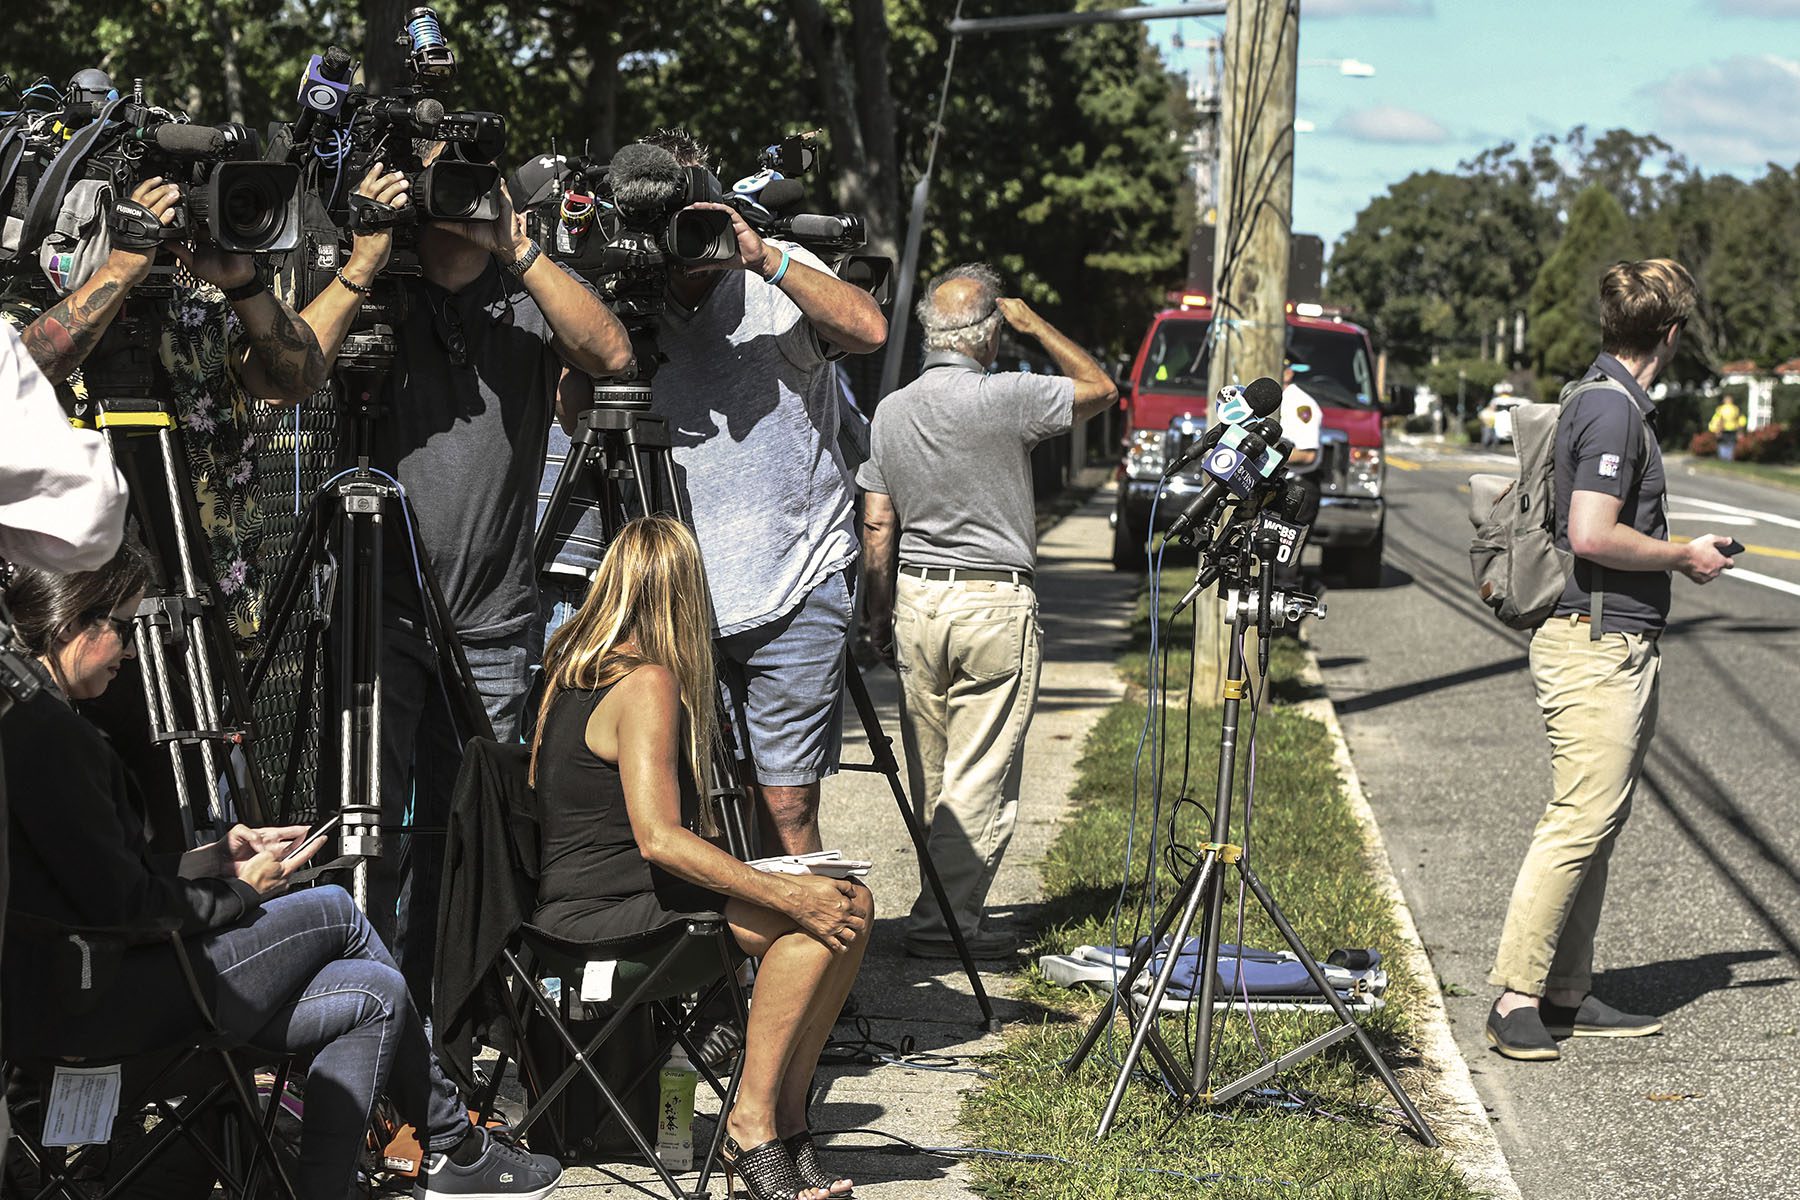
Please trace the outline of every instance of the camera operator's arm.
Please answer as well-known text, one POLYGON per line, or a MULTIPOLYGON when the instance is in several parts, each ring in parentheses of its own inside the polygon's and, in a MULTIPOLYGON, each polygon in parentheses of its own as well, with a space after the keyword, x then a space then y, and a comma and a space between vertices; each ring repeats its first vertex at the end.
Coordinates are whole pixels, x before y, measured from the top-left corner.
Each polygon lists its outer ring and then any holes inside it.
MULTIPOLYGON (((130 249, 118 243, 125 239, 114 233, 115 247, 104 264, 78 289, 48 309, 22 331, 21 338, 34 361, 53 384, 64 382, 91 352, 133 288, 147 276, 155 260, 158 245, 130 249)), ((157 176, 142 180, 129 199, 162 225, 172 223, 180 195, 179 188, 157 176)))
POLYGON ((887 337, 887 323, 870 293, 789 256, 783 271, 783 251, 760 237, 735 210, 723 204, 699 203, 690 207, 722 210, 730 215, 738 245, 738 256, 720 263, 690 269, 697 271, 729 269, 753 270, 766 281, 773 281, 806 316, 821 340, 845 353, 868 354, 882 347, 887 337))
POLYGON ((256 286, 255 260, 249 255, 228 253, 211 246, 171 246, 174 253, 193 275, 222 289, 242 325, 244 344, 237 352, 234 365, 240 381, 250 396, 293 402, 302 401, 324 384, 328 365, 312 331, 291 308, 265 286, 256 286))
POLYGON ((553 335, 556 350, 566 363, 594 377, 622 374, 632 363, 633 353, 627 331, 614 314, 572 274, 546 259, 527 233, 524 215, 515 211, 505 185, 500 186, 500 212, 494 221, 462 223, 464 239, 489 250, 504 269, 519 279, 541 311, 553 335))
MULTIPOLYGON (((299 315, 313 332, 327 371, 336 357, 361 308, 361 304, 391 255, 393 240, 392 226, 353 236, 352 252, 334 277, 299 315)), ((375 162, 356 189, 357 194, 393 208, 405 208, 409 202, 408 182, 403 172, 382 173, 384 164, 375 162)), ((268 397, 270 403, 277 405, 306 398, 268 397)))
POLYGON ((1075 383, 1073 419, 1078 425, 1112 405, 1118 397, 1116 384, 1090 355, 1033 311, 1024 301, 1014 298, 1000 298, 997 303, 1004 319, 1016 332, 1036 339, 1053 360, 1060 371, 1075 383))
POLYGON ((593 406, 594 396, 592 380, 586 373, 564 366, 560 374, 556 392, 555 407, 559 424, 565 434, 574 437, 578 419, 593 406))
POLYGON ((894 652, 893 613, 898 536, 898 520, 889 495, 881 492, 864 492, 863 497, 863 521, 867 627, 872 642, 885 661, 892 662, 894 652))

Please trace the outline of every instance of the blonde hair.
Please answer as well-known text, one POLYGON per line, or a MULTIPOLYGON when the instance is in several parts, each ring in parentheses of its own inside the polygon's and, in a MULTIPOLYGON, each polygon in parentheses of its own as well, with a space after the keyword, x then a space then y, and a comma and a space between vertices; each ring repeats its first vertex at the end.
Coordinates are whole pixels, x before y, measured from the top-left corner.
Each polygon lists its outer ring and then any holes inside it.
POLYGON ((1600 283, 1600 306, 1604 352, 1644 355, 1652 352, 1672 327, 1686 322, 1693 314, 1697 300, 1697 288, 1691 273, 1680 263, 1670 259, 1662 258, 1632 262, 1620 261, 1607 270, 1600 283))
POLYGON ((710 601, 697 541, 685 525, 670 517, 652 516, 630 520, 614 538, 578 613, 557 630, 546 648, 543 661, 545 685, 532 744, 530 780, 535 787, 538 753, 544 726, 557 695, 568 689, 591 690, 612 682, 637 665, 650 662, 668 669, 678 682, 686 718, 687 752, 696 782, 703 785, 718 726, 710 601))

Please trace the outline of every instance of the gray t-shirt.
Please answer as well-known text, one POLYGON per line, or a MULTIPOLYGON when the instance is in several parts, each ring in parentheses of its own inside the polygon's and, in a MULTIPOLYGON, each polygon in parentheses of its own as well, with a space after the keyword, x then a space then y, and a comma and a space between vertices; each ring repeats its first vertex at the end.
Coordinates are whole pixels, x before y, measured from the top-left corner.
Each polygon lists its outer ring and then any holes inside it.
MULTIPOLYGON (((1619 387, 1591 390, 1573 399, 1558 423, 1555 448, 1556 545, 1567 551, 1570 502, 1574 490, 1598 492, 1623 500, 1619 520, 1648 537, 1667 540, 1665 470, 1656 434, 1649 422, 1655 404, 1613 355, 1601 354, 1581 381, 1608 379, 1619 387)), ((1671 574, 1666 571, 1628 571, 1605 568, 1599 584, 1605 592, 1601 624, 1604 632, 1638 632, 1665 627, 1671 604, 1671 574)), ((1577 556, 1571 577, 1555 610, 1557 615, 1588 613, 1598 566, 1577 556)))
MULTIPOLYGON (((398 348, 384 412, 374 423, 373 464, 395 475, 404 487, 418 522, 421 555, 428 558, 444 594, 457 633, 491 638, 516 631, 537 617, 537 588, 531 557, 534 509, 560 368, 547 321, 522 285, 491 260, 482 275, 455 295, 421 279, 409 282, 410 310, 397 329, 398 348)), ((387 611, 416 618, 420 605, 407 538, 399 520, 389 520, 384 551, 387 611)))
POLYGON ((868 492, 889 494, 900 526, 899 558, 905 565, 1023 570, 1035 569, 1035 515, 1029 455, 1036 443, 1072 428, 1075 384, 1067 377, 1018 372, 985 374, 977 360, 952 352, 933 352, 918 379, 888 396, 878 405, 873 422, 871 457, 858 472, 857 483, 868 492))
MULTIPOLYGON (((817 584, 855 560, 857 548, 849 475, 837 446, 839 393, 826 350, 799 308, 781 290, 746 271, 726 271, 697 309, 690 311, 670 296, 659 326, 659 343, 667 358, 653 378, 653 411, 669 420, 674 459, 685 485, 713 599, 718 635, 724 636, 761 626, 793 610, 817 584)), ((824 263, 805 249, 784 244, 793 261, 830 273, 824 263)))

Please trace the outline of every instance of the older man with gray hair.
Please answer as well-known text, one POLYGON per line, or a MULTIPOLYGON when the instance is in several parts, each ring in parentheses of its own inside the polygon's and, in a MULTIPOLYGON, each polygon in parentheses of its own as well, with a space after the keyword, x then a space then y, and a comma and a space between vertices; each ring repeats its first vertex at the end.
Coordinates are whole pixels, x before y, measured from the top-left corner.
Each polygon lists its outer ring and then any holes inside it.
MULTIPOLYGON (((856 478, 866 493, 864 518, 869 620, 876 645, 900 673, 902 733, 913 795, 930 829, 929 848, 966 941, 978 957, 1001 957, 1013 948, 1003 932, 982 929, 985 898, 1012 832, 1020 787, 1023 745, 1036 697, 1042 647, 1033 581, 1036 530, 1029 453, 1038 442, 1071 429, 1116 402, 1116 387, 1093 359, 1019 300, 1003 297, 1000 276, 983 264, 956 267, 931 282, 917 308, 927 353, 920 378, 882 400, 873 419, 871 456, 856 478), (1061 373, 989 372, 998 355, 1002 323, 1039 342, 1061 373)), ((906 948, 915 957, 953 957, 949 930, 929 896, 922 893, 907 921, 906 948)))

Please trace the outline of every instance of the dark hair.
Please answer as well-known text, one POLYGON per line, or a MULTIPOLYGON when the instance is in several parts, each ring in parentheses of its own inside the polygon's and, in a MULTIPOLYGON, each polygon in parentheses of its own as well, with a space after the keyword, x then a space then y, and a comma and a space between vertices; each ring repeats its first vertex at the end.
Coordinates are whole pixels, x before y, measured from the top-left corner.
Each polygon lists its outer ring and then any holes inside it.
POLYGON ((641 144, 656 146, 669 152, 681 167, 710 168, 710 149, 682 127, 663 127, 655 130, 639 140, 641 144))
POLYGON ((1614 354, 1646 355, 1654 351, 1671 327, 1683 324, 1693 315, 1697 299, 1695 280, 1685 267, 1671 259, 1652 259, 1635 262, 1620 261, 1607 270, 1600 284, 1600 305, 1603 351, 1614 354))
POLYGON ((11 612, 15 639, 30 653, 48 655, 62 634, 75 632, 103 618, 117 606, 145 589, 151 577, 149 560, 142 548, 128 538, 109 562, 94 571, 66 574, 17 565, 5 597, 11 612))

